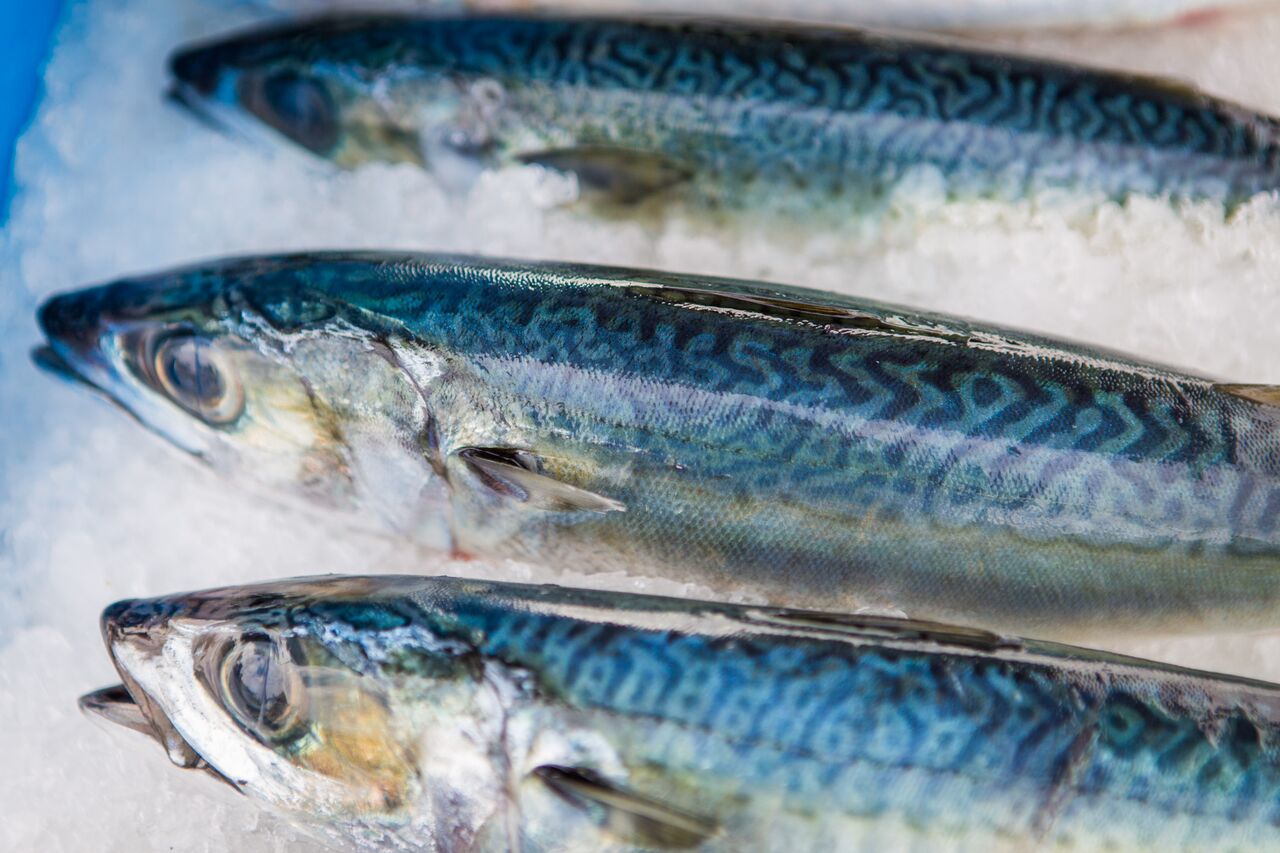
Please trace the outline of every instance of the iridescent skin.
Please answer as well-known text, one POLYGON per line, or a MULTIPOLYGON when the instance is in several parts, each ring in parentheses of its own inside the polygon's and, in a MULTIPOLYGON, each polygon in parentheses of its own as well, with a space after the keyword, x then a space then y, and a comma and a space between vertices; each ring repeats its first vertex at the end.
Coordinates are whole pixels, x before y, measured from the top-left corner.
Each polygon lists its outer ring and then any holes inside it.
POLYGON ((902 41, 846 31, 814 32, 689 23, 669 24, 566 18, 491 18, 431 19, 358 17, 302 23, 235 36, 180 52, 171 63, 180 94, 194 107, 232 121, 257 118, 305 147, 346 167, 373 160, 418 161, 455 182, 480 168, 533 160, 581 175, 580 183, 615 201, 675 196, 704 209, 786 212, 789 218, 875 210, 903 179, 927 168, 938 172, 949 197, 1019 198, 1040 190, 1068 188, 1119 200, 1135 194, 1236 203, 1280 185, 1276 121, 1176 84, 927 42, 902 41))
POLYGON ((603 830, 601 813, 557 795, 544 779, 547 766, 592 773, 611 790, 701 822, 700 850, 787 850, 1268 849, 1280 842, 1280 687, 1035 641, 1012 640, 974 630, 892 619, 860 618, 622 594, 435 578, 329 577, 117 603, 103 614, 104 636, 127 686, 159 735, 175 734, 179 764, 205 763, 241 791, 336 842, 377 849, 630 850, 640 842, 625 822, 603 830), (298 715, 287 732, 267 735, 238 720, 219 662, 245 643, 276 644, 275 669, 298 715), (371 799, 369 766, 383 769, 371 799))
POLYGON ((503 262, 486 259, 356 253, 233 260, 63 295, 43 306, 40 322, 68 368, 109 394, 146 424, 238 480, 256 480, 434 547, 469 556, 512 557, 579 572, 619 571, 698 584, 711 594, 832 610, 893 607, 910 615, 1049 637, 1101 632, 1237 630, 1276 624, 1280 601, 1280 437, 1277 409, 1228 386, 1069 344, 797 288, 616 269, 503 262), (125 358, 131 335, 175 327, 197 330, 211 349, 235 357, 248 403, 233 423, 208 427, 142 382, 125 358), (475 448, 522 460, 523 485, 475 464, 475 448))

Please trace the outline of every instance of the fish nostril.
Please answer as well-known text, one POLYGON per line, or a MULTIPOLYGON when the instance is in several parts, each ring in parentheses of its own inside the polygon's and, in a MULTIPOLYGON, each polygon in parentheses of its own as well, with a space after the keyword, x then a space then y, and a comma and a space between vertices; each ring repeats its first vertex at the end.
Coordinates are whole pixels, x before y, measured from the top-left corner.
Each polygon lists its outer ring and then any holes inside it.
POLYGON ((133 642, 145 641, 154 627, 168 616, 169 612, 156 601, 149 599, 125 599, 112 604, 103 611, 101 618, 101 628, 104 639, 109 648, 115 643, 127 637, 133 642))
POLYGON ((124 599, 115 602, 105 608, 103 612, 103 622, 117 622, 123 614, 127 613, 136 603, 137 599, 124 599))
POLYGON ((184 608, 180 603, 163 599, 144 599, 127 599, 116 602, 104 609, 100 621, 103 637, 109 648, 115 644, 126 640, 132 645, 154 649, 163 643, 163 627, 184 608))

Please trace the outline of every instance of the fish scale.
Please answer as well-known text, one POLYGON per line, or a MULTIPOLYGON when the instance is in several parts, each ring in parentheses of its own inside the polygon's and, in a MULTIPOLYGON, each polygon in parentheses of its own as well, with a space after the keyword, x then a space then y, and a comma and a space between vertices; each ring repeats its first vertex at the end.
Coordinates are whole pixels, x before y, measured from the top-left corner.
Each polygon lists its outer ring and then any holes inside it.
MULTIPOLYGON (((481 838, 479 849, 506 849, 516 835, 532 850, 554 847, 624 850, 695 846, 700 850, 897 849, 1017 850, 1032 846, 1080 849, 1256 849, 1274 846, 1280 782, 1280 722, 1276 718, 1277 687, 1080 649, 907 620, 849 617, 613 593, 441 578, 333 577, 211 591, 112 606, 104 616, 105 634, 118 663, 197 746, 216 769, 229 734, 206 739, 218 716, 189 717, 176 684, 192 678, 167 654, 152 675, 129 649, 132 644, 178 648, 209 631, 232 637, 282 636, 300 649, 279 666, 303 666, 317 686, 340 683, 347 669, 379 697, 404 738, 439 744, 442 738, 482 739, 479 755, 510 774, 494 796, 512 798, 509 807, 487 801, 483 767, 423 785, 459 808, 423 821, 415 803, 381 816, 307 803, 309 781, 293 783, 293 816, 350 840, 370 825, 410 849, 429 848, 440 838, 481 838), (703 836, 678 846, 648 843, 623 820, 594 816, 623 802, 639 803, 655 821, 699 820, 703 836), (513 822, 488 836, 462 824, 474 801, 513 822), (548 764, 583 779, 563 803, 540 786, 548 764), (447 697, 502 684, 500 704, 447 697)), ((323 733, 298 746, 275 747, 295 762, 326 748, 323 733)))
MULTIPOLYGON (((1214 406, 1201 407, 1193 420, 1180 394, 1170 392, 1163 401, 1140 396, 1131 402, 1105 388, 1119 377, 1100 372, 1073 387, 1039 373, 993 369, 993 359, 970 353, 949 353, 943 365, 931 364, 928 344, 913 346, 898 338, 853 349, 838 339, 826 346, 821 336, 773 324, 723 324, 711 349, 698 349, 696 359, 722 357, 727 372, 720 383, 700 382, 707 391, 787 404, 813 388, 772 355, 803 341, 828 368, 826 377, 844 390, 843 398, 823 391, 822 410, 841 413, 844 423, 919 424, 922 431, 955 428, 963 435, 1007 437, 1020 447, 1046 445, 1063 450, 1084 449, 1122 458, 1148 459, 1140 444, 1168 441, 1180 432, 1186 452, 1199 445, 1205 450, 1188 458, 1161 453, 1160 461, 1201 467, 1239 461, 1230 448, 1234 440, 1225 418, 1215 435, 1214 406), (978 424, 957 417, 930 403, 948 400, 955 374, 967 370, 972 376, 1014 382, 1018 387, 1009 404, 978 424), (1100 428, 1078 437, 1060 421, 1069 407, 1068 394, 1077 400, 1074 408, 1111 414, 1112 435, 1100 428)), ((694 358, 682 361, 678 342, 705 330, 702 315, 657 317, 636 337, 628 336, 595 350, 589 342, 606 333, 616 307, 607 299, 597 300, 589 319, 579 306, 564 310, 559 301, 522 300, 522 313, 507 313, 503 329, 515 329, 517 334, 485 336, 462 330, 472 312, 494 311, 478 297, 455 303, 442 289, 431 289, 434 298, 408 308, 374 303, 372 310, 390 316, 457 317, 456 325, 439 334, 431 322, 413 330, 455 348, 465 335, 474 341, 469 348, 491 359, 516 350, 527 352, 533 363, 561 363, 570 359, 587 372, 596 364, 609 367, 618 352, 639 353, 656 344, 668 353, 657 324, 683 321, 697 325, 684 334, 677 330, 671 367, 654 369, 655 379, 666 375, 676 382, 694 358)), ((787 453, 777 434, 796 440, 795 420, 770 407, 740 433, 729 432, 724 443, 732 447, 748 448, 798 467, 808 467, 803 454, 787 453), (772 416, 783 423, 777 430, 769 428, 772 416)), ((628 433, 649 437, 658 425, 644 418, 645 429, 637 430, 638 422, 622 425, 628 433)), ((590 386, 580 388, 577 403, 587 411, 590 386)), ((533 381, 522 372, 512 372, 512 383, 533 381)), ((885 472, 899 469, 890 448, 885 472)), ((644 364, 643 354, 628 359, 644 364)))
POLYGON ((346 166, 374 160, 467 161, 482 167, 534 163, 578 175, 580 189, 601 182, 605 200, 627 203, 671 193, 705 211, 789 212, 803 220, 881 210, 888 194, 923 167, 940 173, 947 196, 1016 199, 1048 189, 1068 189, 1115 199, 1138 195, 1220 200, 1231 206, 1280 186, 1280 157, 1275 120, 1176 84, 927 41, 901 40, 844 30, 764 29, 741 24, 663 23, 583 18, 478 17, 433 19, 376 16, 313 21, 239 34, 184 50, 173 61, 174 76, 189 95, 217 110, 247 111, 289 138, 346 166), (304 88, 315 110, 301 125, 286 105, 272 106, 267 87, 275 79, 304 88))
MULTIPOLYGON (((786 754, 788 762, 801 758, 840 765, 857 754, 833 754, 815 744, 820 738, 805 721, 809 719, 832 719, 845 702, 853 705, 844 715, 860 721, 858 751, 881 750, 880 763, 896 764, 905 732, 897 725, 904 717, 898 701, 884 701, 870 707, 857 696, 899 700, 906 683, 922 690, 924 673, 917 661, 898 662, 893 655, 862 655, 851 680, 846 666, 829 666, 845 659, 823 643, 787 656, 736 638, 722 641, 680 640, 649 634, 634 636, 624 629, 537 618, 523 633, 503 632, 500 611, 490 617, 481 606, 457 615, 460 624, 490 641, 480 644, 481 653, 539 673, 540 687, 572 704, 606 709, 610 712, 670 720, 743 743, 744 747, 769 745, 786 754), (680 699, 682 690, 706 685, 689 671, 702 666, 740 668, 744 675, 733 683, 743 692, 721 694, 715 706, 694 714, 680 699), (726 730, 715 717, 721 704, 737 701, 749 708, 750 723, 744 730, 726 730), (605 672, 616 658, 625 669, 616 688, 589 677, 590 665, 603 658, 605 672), (807 712, 797 717, 795 705, 807 712)), ((1011 718, 1010 695, 1002 688, 985 694, 987 701, 977 719, 977 728, 998 727, 1011 718)), ((1039 686, 1032 682, 1017 689, 1018 703, 1034 705, 1026 690, 1039 686)), ((978 681, 991 680, 979 669, 962 674, 978 681)), ((940 680, 949 681, 956 674, 945 668, 940 680)))
MULTIPOLYGON (((930 772, 973 774, 975 783, 1012 785, 1033 776, 1049 787, 1078 730, 1093 718, 1101 721, 1095 760, 1082 775, 1082 793, 1136 798, 1168 808, 1211 815, 1199 790, 1182 790, 1180 780, 1156 796, 1161 750, 1192 736, 1199 749, 1211 744, 1204 719, 1170 720, 1151 697, 1144 700, 1118 686, 1104 699, 1088 699, 1089 684, 1066 683, 1037 668, 969 656, 923 656, 884 649, 859 649, 854 658, 837 643, 786 643, 771 639, 700 638, 567 621, 555 616, 525 615, 521 631, 506 630, 507 612, 477 599, 452 615, 463 632, 480 639, 479 653, 537 673, 540 687, 572 707, 594 708, 625 720, 637 716, 678 727, 674 743, 650 743, 648 749, 670 760, 692 761, 685 742, 687 729, 732 745, 731 754, 763 752, 755 771, 804 778, 806 761, 841 770, 825 784, 838 784, 843 770, 862 761, 890 772, 893 767, 927 767, 930 772), (948 754, 924 739, 924 733, 960 726, 966 739, 948 754), (734 730, 720 714, 730 703, 739 707, 748 725, 734 730), (680 697, 696 687, 704 699, 714 694, 714 702, 691 709, 680 697), (738 671, 739 675, 712 685, 700 677, 708 672, 738 671), (622 667, 617 680, 587 678, 596 667, 606 672, 622 667), (1135 748, 1144 730, 1153 730, 1142 752, 1135 748), (914 719, 913 708, 929 708, 925 719, 914 719), (950 684, 966 685, 959 696, 951 692, 950 684)), ((848 808, 861 812, 876 795, 840 784, 848 808)), ((1224 748, 1243 748, 1245 761, 1252 761, 1259 744, 1225 737, 1224 748)), ((818 795, 823 788, 816 780, 791 794, 818 795)), ((1230 716, 1230 725, 1254 726, 1244 717, 1230 716)), ((742 772, 747 768, 737 765, 703 771, 742 772)), ((1272 787, 1280 782, 1273 766, 1267 773, 1272 787)), ((1034 803, 1049 797, 1043 792, 1028 796, 1034 803)))
MULTIPOLYGON (((1077 345, 844 297, 779 286, 624 270, 433 256, 335 253, 239 260, 55 298, 41 310, 46 331, 68 362, 95 371, 102 360, 80 342, 111 346, 113 330, 196 325, 212 346, 248 347, 259 354, 244 369, 273 375, 249 393, 294 396, 325 413, 316 428, 324 454, 305 458, 305 471, 339 477, 355 519, 371 520, 365 501, 411 512, 395 534, 426 543, 447 522, 448 548, 467 555, 523 559, 582 572, 619 571, 698 584, 715 592, 827 609, 872 607, 1057 637, 1092 631, 1196 630, 1274 626, 1280 606, 1280 413, 1274 389, 1241 389, 1077 345), (435 496, 420 512, 407 483, 435 496), (367 470, 406 474, 379 484, 367 470)), ((208 433, 215 447, 238 453, 258 424, 271 429, 280 412, 271 403, 252 403, 235 423, 208 433)), ((92 382, 117 394, 109 376, 92 382)))

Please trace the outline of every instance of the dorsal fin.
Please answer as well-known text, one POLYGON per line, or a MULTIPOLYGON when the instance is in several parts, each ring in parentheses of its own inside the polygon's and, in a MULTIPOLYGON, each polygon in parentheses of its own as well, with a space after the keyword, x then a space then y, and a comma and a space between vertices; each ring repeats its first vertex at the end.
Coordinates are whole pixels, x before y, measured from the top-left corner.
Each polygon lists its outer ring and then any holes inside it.
POLYGON ((1021 642, 981 629, 889 616, 859 615, 780 609, 754 608, 745 612, 745 618, 750 621, 774 625, 817 635, 842 636, 864 639, 935 642, 940 644, 961 646, 989 651, 1000 649, 1021 648, 1021 642))
POLYGON ((910 322, 904 318, 883 316, 849 307, 759 293, 742 293, 730 291, 698 290, 665 286, 658 288, 633 288, 636 294, 671 302, 696 306, 710 310, 745 312, 783 321, 801 321, 839 331, 869 333, 927 339, 958 345, 968 345, 969 334, 943 327, 910 322))
POLYGON ((1280 407, 1280 386, 1260 384, 1228 384, 1220 383, 1213 386, 1214 390, 1267 406, 1280 407))
POLYGON ((535 769, 533 773, 553 791, 571 804, 587 812, 600 828, 630 844, 671 849, 685 849, 697 846, 716 834, 719 829, 715 821, 679 810, 652 798, 629 791, 611 782, 589 769, 544 765, 535 769))
POLYGON ((625 505, 615 500, 560 481, 542 472, 540 463, 536 456, 528 451, 514 448, 488 447, 467 447, 456 452, 474 474, 493 492, 537 508, 561 511, 578 511, 601 512, 625 511, 625 505))

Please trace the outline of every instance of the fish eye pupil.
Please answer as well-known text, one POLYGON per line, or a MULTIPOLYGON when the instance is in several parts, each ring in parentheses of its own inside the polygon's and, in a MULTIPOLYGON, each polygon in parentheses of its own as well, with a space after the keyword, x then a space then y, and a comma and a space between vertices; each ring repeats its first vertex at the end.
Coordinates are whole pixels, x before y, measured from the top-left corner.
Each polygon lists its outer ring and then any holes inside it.
POLYGON ((277 72, 261 80, 261 84, 245 100, 245 106, 270 125, 309 150, 322 154, 331 149, 337 140, 338 130, 333 102, 326 86, 319 80, 296 72, 287 70, 277 72))
POLYGON ((166 348, 164 366, 167 377, 172 385, 194 400, 215 402, 225 396, 225 387, 219 368, 204 355, 207 348, 199 338, 186 337, 166 348))
POLYGON ((282 674, 267 643, 259 641, 248 644, 237 657, 234 664, 232 682, 237 692, 237 697, 242 707, 260 724, 279 720, 287 708, 287 701, 282 674))
POLYGON ((238 418, 243 408, 243 390, 224 356, 210 340, 193 334, 183 333, 163 338, 155 348, 150 375, 151 382, 182 408, 213 425, 229 424, 238 418))
POLYGON ((228 654, 223 667, 223 687, 230 710, 241 725, 264 737, 276 738, 288 733, 297 717, 297 685, 292 661, 282 656, 278 646, 266 638, 250 638, 240 642, 228 654))

